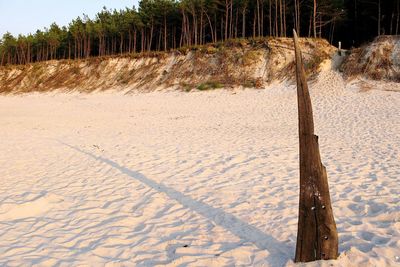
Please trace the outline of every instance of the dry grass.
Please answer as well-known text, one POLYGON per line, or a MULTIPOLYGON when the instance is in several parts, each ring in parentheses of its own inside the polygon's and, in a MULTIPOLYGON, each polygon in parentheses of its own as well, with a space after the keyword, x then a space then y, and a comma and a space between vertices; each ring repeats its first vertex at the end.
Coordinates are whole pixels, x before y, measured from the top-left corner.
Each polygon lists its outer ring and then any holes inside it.
POLYGON ((400 82, 400 64, 395 59, 400 57, 400 36, 382 36, 375 39, 371 44, 365 45, 357 49, 354 49, 342 65, 341 69, 348 78, 359 76, 375 80, 383 80, 400 82))
MULTIPOLYGON (((134 88, 138 90, 152 90, 165 87, 177 87, 187 92, 198 87, 200 90, 218 88, 222 86, 226 88, 238 86, 257 88, 261 88, 267 83, 279 79, 295 78, 288 73, 294 73, 292 41, 290 38, 259 38, 255 39, 238 39, 200 46, 185 47, 169 52, 153 52, 137 54, 127 54, 120 56, 97 57, 79 60, 67 60, 43 62, 24 66, 14 66, 0 67, 0 93, 15 93, 37 91, 41 92, 58 89, 88 92, 113 88, 134 88)), ((325 58, 329 57, 333 48, 324 40, 301 39, 301 43, 306 59, 307 70, 311 73, 317 71, 320 62, 325 58)))

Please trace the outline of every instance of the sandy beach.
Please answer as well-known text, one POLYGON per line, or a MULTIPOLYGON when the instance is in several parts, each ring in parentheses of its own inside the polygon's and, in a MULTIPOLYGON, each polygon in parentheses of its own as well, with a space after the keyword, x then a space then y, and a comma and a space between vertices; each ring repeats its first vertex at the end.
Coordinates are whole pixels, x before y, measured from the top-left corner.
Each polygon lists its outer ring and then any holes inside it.
MULTIPOLYGON (((262 90, 220 90, 204 92, 159 92, 125 95, 116 92, 88 94, 35 94, 0 97, 0 265, 11 266, 21 265, 60 266, 83 265, 104 266, 293 266, 297 227, 298 197, 298 148, 296 91, 293 85, 276 84, 262 90)), ((347 86, 331 72, 327 72, 311 85, 317 133, 320 137, 321 157, 327 169, 334 212, 338 228, 340 257, 337 261, 315 262, 308 266, 394 266, 400 265, 400 134, 400 93, 375 90, 361 92, 347 86)))

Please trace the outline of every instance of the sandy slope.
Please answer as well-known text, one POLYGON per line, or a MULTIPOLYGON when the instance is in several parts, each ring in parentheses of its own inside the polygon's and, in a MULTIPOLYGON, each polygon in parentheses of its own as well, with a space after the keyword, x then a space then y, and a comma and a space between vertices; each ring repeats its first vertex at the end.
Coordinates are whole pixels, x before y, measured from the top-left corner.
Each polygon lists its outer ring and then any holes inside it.
MULTIPOLYGON (((270 82, 287 78, 287 73, 294 70, 294 59, 293 42, 291 38, 273 38, 253 40, 244 40, 228 41, 222 44, 210 44, 198 47, 192 50, 139 55, 126 55, 107 58, 92 58, 80 60, 71 60, 50 61, 18 66, 0 66, 0 93, 8 93, 47 92, 55 90, 66 92, 76 91, 83 92, 97 92, 111 89, 130 90, 134 92, 142 91, 146 92, 158 90, 172 89, 186 91, 210 83, 215 85, 229 87, 244 86, 250 88, 258 88, 270 82)), ((324 39, 300 38, 300 45, 303 52, 305 65, 310 73, 315 72, 321 60, 331 58, 337 49, 324 39)))
MULTIPOLYGON (((33 264, 67 266, 85 264, 96 266, 107 264, 118 266, 274 266, 293 265, 297 223, 298 179, 298 158, 296 96, 293 86, 274 85, 264 90, 197 92, 192 93, 164 92, 123 96, 116 93, 88 95, 33 95, 0 97, 0 265, 12 266, 33 264)), ((345 87, 335 72, 325 71, 312 88, 317 130, 320 137, 322 159, 327 168, 339 234, 341 256, 337 262, 310 264, 326 266, 398 266, 400 253, 400 93, 373 90, 363 93, 345 87)))

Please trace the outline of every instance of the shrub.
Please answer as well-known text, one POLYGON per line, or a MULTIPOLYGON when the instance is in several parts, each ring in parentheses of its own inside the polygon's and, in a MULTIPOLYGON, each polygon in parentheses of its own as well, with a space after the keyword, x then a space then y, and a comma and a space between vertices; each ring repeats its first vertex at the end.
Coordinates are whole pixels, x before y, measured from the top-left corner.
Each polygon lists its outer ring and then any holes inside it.
POLYGON ((245 88, 254 88, 255 86, 255 81, 253 80, 247 80, 243 82, 242 86, 245 88))
POLYGON ((71 67, 71 72, 76 75, 80 74, 80 70, 79 66, 75 65, 71 67))
POLYGON ((220 83, 215 81, 207 81, 209 82, 202 83, 197 86, 197 89, 201 91, 207 90, 214 89, 222 88, 223 86, 224 85, 220 83))
POLYGON ((207 49, 207 54, 214 54, 218 52, 218 49, 213 46, 208 46, 207 49))
POLYGON ((253 64, 258 61, 259 58, 261 54, 260 51, 259 51, 249 50, 251 51, 247 51, 243 56, 242 61, 244 66, 248 66, 253 64))
POLYGON ((192 85, 187 83, 182 82, 180 83, 179 84, 179 85, 183 91, 188 92, 190 92, 191 91, 193 87, 192 85))
POLYGON ((255 88, 259 89, 263 87, 263 81, 261 77, 258 77, 255 81, 255 88))
POLYGON ((312 57, 308 60, 306 60, 304 64, 305 66, 306 73, 310 74, 315 73, 318 69, 320 65, 324 59, 321 55, 315 54, 316 55, 312 55, 312 57))

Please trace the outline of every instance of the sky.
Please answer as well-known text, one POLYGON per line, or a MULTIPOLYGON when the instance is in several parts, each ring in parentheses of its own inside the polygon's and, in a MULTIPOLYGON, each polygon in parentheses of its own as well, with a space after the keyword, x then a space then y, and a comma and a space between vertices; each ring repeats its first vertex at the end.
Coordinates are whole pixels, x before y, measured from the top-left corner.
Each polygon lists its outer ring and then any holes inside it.
POLYGON ((44 27, 48 27, 54 22, 61 26, 68 25, 71 20, 76 18, 84 13, 94 19, 95 14, 103 8, 103 7, 121 9, 135 5, 137 7, 138 0, 0 0, 0 9, 1 13, 0 18, 0 37, 8 31, 14 35, 33 33, 38 29, 43 29, 44 27))

